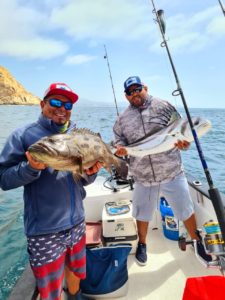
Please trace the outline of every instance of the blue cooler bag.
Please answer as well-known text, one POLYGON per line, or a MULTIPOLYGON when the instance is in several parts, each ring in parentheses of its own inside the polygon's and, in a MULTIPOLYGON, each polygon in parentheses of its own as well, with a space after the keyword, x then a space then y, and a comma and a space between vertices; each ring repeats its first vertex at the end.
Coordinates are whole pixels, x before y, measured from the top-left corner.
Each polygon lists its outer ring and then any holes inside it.
POLYGON ((132 247, 128 245, 123 245, 119 245, 106 247, 86 249, 86 279, 80 281, 80 285, 82 293, 88 295, 103 295, 114 292, 124 286, 128 280, 127 259, 132 247))
POLYGON ((175 218, 172 210, 165 198, 162 197, 160 200, 160 210, 162 218, 163 234, 164 232, 165 237, 171 240, 176 240, 176 242, 179 238, 179 221, 175 218))

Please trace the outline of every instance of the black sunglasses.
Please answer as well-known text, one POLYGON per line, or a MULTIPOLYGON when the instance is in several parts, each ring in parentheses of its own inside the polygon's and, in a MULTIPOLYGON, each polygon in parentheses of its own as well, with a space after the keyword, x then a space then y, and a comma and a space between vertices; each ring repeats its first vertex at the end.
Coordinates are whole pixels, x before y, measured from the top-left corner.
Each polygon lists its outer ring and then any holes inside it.
POLYGON ((51 99, 47 102, 49 102, 50 106, 57 108, 62 108, 60 107, 64 106, 65 110, 72 110, 73 104, 70 102, 64 102, 60 100, 56 99, 51 99))
POLYGON ((125 92, 127 96, 131 96, 135 93, 140 93, 142 90, 143 86, 138 86, 140 87, 137 87, 133 89, 130 91, 128 90, 125 92))

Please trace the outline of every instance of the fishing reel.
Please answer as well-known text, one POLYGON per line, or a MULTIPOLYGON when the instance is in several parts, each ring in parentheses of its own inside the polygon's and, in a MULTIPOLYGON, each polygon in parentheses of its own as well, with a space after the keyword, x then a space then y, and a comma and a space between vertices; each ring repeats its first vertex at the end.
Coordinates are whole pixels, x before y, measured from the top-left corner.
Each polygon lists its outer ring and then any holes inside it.
POLYGON ((198 254, 197 241, 195 240, 186 240, 186 237, 182 236, 179 237, 178 243, 179 247, 182 251, 186 251, 186 245, 192 245, 194 248, 195 254, 197 258, 205 267, 210 268, 219 268, 223 275, 225 272, 225 245, 220 228, 218 222, 215 222, 211 220, 207 222, 203 225, 203 227, 204 231, 200 230, 196 231, 204 247, 206 254, 211 255, 213 259, 213 260, 209 262, 205 260, 198 254))
POLYGON ((128 175, 124 178, 119 175, 114 165, 111 165, 110 170, 111 168, 111 176, 105 180, 104 185, 105 187, 110 189, 114 192, 118 192, 121 189, 128 187, 130 187, 130 191, 134 189, 133 184, 134 186, 134 180, 132 176, 128 175))
POLYGON ((133 177, 129 175, 129 172, 126 177, 126 178, 121 177, 118 173, 113 165, 111 166, 112 178, 116 183, 116 184, 120 186, 125 185, 129 185, 131 190, 133 190, 133 187, 134 181, 133 177))
POLYGON ((225 246, 221 231, 219 226, 218 222, 213 222, 211 219, 210 221, 205 223, 203 226, 204 229, 206 233, 204 237, 204 240, 205 246, 207 250, 210 254, 219 255, 225 255, 225 246))

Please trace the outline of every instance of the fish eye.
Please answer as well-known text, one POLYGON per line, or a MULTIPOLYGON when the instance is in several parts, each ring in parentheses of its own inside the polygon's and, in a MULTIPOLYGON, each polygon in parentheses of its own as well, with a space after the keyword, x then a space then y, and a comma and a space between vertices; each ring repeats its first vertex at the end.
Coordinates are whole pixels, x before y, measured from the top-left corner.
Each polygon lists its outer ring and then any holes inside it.
POLYGON ((56 141, 52 138, 49 138, 49 142, 54 144, 55 142, 56 141))
POLYGON ((193 125, 195 126, 199 125, 200 122, 199 118, 197 118, 193 120, 193 125))

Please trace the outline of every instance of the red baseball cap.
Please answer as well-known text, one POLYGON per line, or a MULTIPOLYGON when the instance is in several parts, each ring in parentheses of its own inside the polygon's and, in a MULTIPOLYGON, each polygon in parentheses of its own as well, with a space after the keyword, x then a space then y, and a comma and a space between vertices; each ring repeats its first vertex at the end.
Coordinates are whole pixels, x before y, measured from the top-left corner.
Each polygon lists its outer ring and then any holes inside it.
POLYGON ((78 99, 79 98, 77 94, 73 92, 71 88, 67 85, 64 83, 52 83, 47 90, 46 90, 43 98, 45 99, 47 97, 51 95, 61 95, 65 96, 74 104, 78 99))

